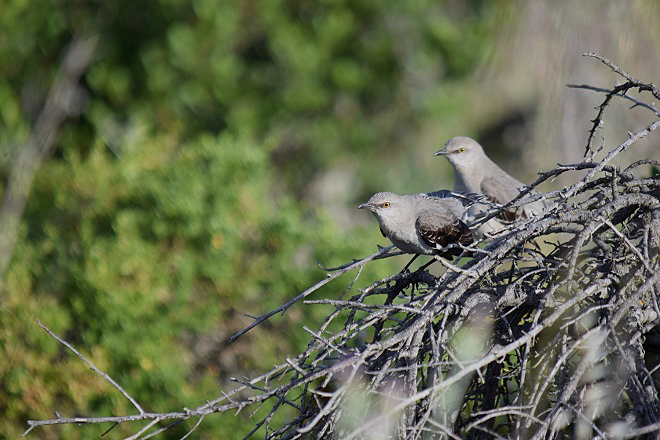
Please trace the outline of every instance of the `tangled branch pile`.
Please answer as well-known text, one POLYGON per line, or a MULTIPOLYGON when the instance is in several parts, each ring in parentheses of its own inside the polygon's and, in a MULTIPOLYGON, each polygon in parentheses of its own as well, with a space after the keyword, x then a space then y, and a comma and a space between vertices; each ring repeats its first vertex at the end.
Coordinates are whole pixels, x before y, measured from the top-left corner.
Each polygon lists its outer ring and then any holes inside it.
MULTIPOLYGON (((571 187, 551 195, 556 204, 543 215, 510 228, 458 271, 449 270, 437 278, 426 272, 401 273, 379 281, 346 301, 308 301, 335 306, 306 352, 261 379, 265 385, 285 377, 286 385, 271 390, 278 400, 273 409, 285 404, 299 407, 300 416, 285 427, 271 431, 270 437, 296 437, 296 432, 313 432, 315 437, 356 438, 375 431, 398 434, 405 438, 421 438, 430 433, 464 438, 514 435, 519 438, 554 438, 571 431, 579 438, 591 438, 593 434, 630 438, 660 429, 658 395, 645 361, 644 337, 658 322, 660 215, 660 178, 635 178, 634 170, 650 161, 638 161, 621 172, 602 161, 559 167, 540 179, 575 170, 590 169, 586 177, 571 187), (367 305, 368 296, 386 297, 384 304, 367 305), (340 319, 342 323, 340 331, 328 331, 340 319)), ((624 149, 625 145, 607 155, 607 160, 624 149)))
MULTIPOLYGON (((640 167, 660 167, 659 161, 641 160, 622 170, 607 164, 617 155, 660 126, 660 120, 634 134, 607 154, 590 148, 609 99, 632 88, 650 91, 655 100, 660 100, 658 89, 620 72, 628 82, 613 89, 606 97, 591 131, 584 162, 560 166, 542 175, 533 186, 566 173, 587 172, 578 182, 562 190, 544 194, 523 194, 511 203, 514 207, 539 197, 549 202, 542 215, 510 225, 458 267, 449 267, 439 278, 424 270, 398 273, 376 282, 345 300, 318 300, 306 302, 333 308, 317 332, 306 329, 312 337, 307 350, 259 377, 241 382, 237 389, 194 410, 165 414, 150 414, 93 421, 153 420, 136 435, 146 435, 162 419, 184 420, 223 411, 270 406, 247 436, 265 427, 266 438, 384 438, 391 435, 403 438, 558 438, 569 435, 578 438, 654 438, 660 430, 660 402, 653 377, 653 356, 660 354, 658 340, 660 276, 660 176, 641 177, 640 167), (295 414, 282 425, 277 414, 295 414)), ((343 267, 333 277, 390 254, 386 248, 371 257, 343 267)), ((30 422, 31 427, 49 422, 30 422)))

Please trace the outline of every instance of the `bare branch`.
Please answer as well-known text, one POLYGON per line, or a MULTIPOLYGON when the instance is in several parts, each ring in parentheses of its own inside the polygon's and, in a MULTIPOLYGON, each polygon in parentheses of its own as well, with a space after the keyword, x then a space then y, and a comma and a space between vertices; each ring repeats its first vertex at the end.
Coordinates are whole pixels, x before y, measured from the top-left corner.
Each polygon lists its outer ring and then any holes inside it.
MULTIPOLYGON (((634 103, 635 105, 629 108, 634 108, 638 106, 651 110, 656 116, 660 117, 660 113, 654 106, 641 101, 626 94, 620 92, 613 95, 621 98, 626 99, 634 103)), ((611 90, 604 88, 581 84, 567 84, 566 86, 570 88, 590 90, 599 92, 604 93, 610 93, 611 90)))
POLYGON ((39 321, 38 322, 39 326, 43 328, 48 334, 66 347, 86 363, 91 369, 102 377, 112 385, 138 410, 140 414, 144 414, 145 412, 135 399, 130 396, 120 385, 109 376, 96 367, 71 345, 57 336, 48 328, 39 321))
POLYGON ((370 261, 381 258, 387 255, 389 251, 395 247, 391 246, 382 249, 370 256, 339 268, 329 269, 336 271, 334 273, 303 292, 285 304, 272 311, 258 317, 253 317, 255 321, 244 329, 235 334, 229 338, 229 343, 233 342, 238 338, 250 330, 277 313, 283 313, 294 304, 317 290, 324 285, 353 269, 361 267, 370 261))

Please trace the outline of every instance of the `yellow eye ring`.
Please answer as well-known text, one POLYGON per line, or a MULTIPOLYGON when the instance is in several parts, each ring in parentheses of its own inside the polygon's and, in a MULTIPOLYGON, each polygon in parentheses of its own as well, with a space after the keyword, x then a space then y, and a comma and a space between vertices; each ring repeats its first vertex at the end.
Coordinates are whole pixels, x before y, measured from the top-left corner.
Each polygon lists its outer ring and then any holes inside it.
POLYGON ((466 150, 466 148, 462 147, 457 150, 460 153, 464 153, 466 150))
POLYGON ((381 205, 385 208, 389 208, 390 206, 390 202, 385 202, 381 205))

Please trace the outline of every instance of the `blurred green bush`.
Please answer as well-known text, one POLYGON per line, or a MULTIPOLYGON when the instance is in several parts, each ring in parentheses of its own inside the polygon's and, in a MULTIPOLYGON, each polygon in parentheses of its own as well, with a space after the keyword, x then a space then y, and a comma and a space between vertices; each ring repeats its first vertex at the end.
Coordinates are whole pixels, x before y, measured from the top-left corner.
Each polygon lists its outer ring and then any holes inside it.
MULTIPOLYGON (((3 186, 18 148, 26 141, 67 43, 76 34, 100 34, 99 56, 86 75, 87 104, 81 116, 64 124, 56 153, 39 172, 25 213, 18 244, 0 296, 0 349, 3 358, 0 415, 5 436, 14 438, 26 428, 26 419, 51 418, 56 410, 63 416, 117 415, 135 412, 125 398, 36 326, 37 319, 85 353, 92 362, 112 376, 149 411, 171 411, 199 405, 229 385, 227 378, 264 370, 307 342, 300 323, 318 322, 324 310, 301 307, 276 317, 226 349, 222 341, 249 322, 241 313, 265 313, 325 276, 315 263, 339 264, 374 252, 376 243, 386 244, 373 224, 364 234, 338 225, 308 189, 320 174, 348 162, 367 184, 355 186, 350 203, 363 199, 384 182, 404 178, 379 169, 410 138, 419 115, 433 111, 449 115, 456 101, 455 87, 487 53, 494 16, 510 2, 469 1, 256 1, 234 2, 164 0, 149 2, 45 2, 9 0, 0 7, 0 160, 3 186)), ((250 424, 231 414, 206 418, 198 433, 233 439, 250 424)), ((46 438, 82 438, 103 433, 96 427, 63 426, 39 429, 29 435, 46 438)), ((364 284, 400 266, 397 261, 369 265, 359 281, 364 284)), ((134 425, 122 425, 111 431, 110 438, 135 432, 134 425)), ((186 431, 183 426, 166 434, 176 439, 186 431)))

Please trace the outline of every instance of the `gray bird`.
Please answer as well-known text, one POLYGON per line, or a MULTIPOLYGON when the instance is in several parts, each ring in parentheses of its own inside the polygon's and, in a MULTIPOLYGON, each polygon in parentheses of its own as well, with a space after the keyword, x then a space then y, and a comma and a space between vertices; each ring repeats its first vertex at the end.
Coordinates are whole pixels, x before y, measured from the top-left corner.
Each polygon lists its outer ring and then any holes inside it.
POLYGON ((449 246, 453 244, 469 245, 473 241, 470 230, 461 219, 465 211, 463 203, 457 198, 448 195, 443 191, 438 193, 445 193, 445 197, 422 194, 408 194, 400 195, 389 192, 381 192, 374 195, 365 203, 357 207, 361 209, 367 209, 373 213, 379 224, 382 235, 386 237, 403 252, 419 255, 438 255, 450 259, 461 254, 462 250, 459 246, 449 246))
MULTIPOLYGON (((442 155, 446 157, 454 169, 454 192, 470 192, 484 195, 492 202, 502 205, 517 197, 526 186, 508 174, 487 157, 480 144, 470 138, 459 136, 451 139, 446 143, 443 149, 435 153, 436 156, 442 155)), ((542 211, 545 206, 545 202, 540 200, 522 206, 514 210, 503 210, 498 219, 503 222, 510 222, 520 218, 528 218, 542 211)), ((481 225, 477 231, 479 235, 498 229, 502 226, 501 222, 493 219, 484 225, 481 225)), ((487 205, 482 204, 471 207, 466 216, 474 218, 488 209, 487 205)))

